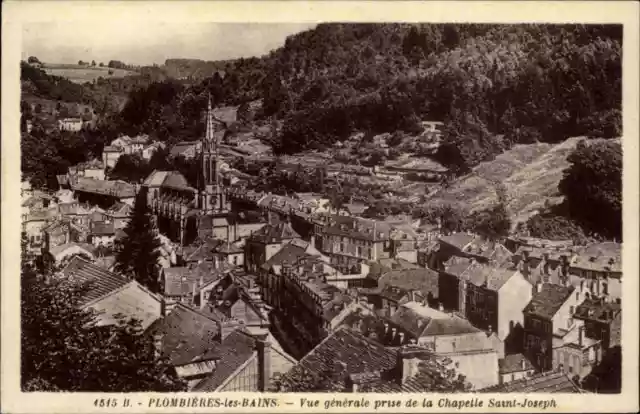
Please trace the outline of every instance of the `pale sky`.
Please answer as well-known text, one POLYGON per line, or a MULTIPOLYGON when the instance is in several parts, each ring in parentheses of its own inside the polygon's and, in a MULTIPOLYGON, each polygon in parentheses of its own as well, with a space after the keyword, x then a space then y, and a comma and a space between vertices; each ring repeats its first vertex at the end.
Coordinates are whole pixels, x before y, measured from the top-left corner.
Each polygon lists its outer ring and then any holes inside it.
POLYGON ((163 64, 167 58, 190 58, 208 60, 221 60, 241 57, 260 56, 283 45, 287 36, 314 27, 316 24, 302 23, 287 23, 283 24, 263 23, 195 23, 173 22, 161 23, 136 20, 131 22, 121 21, 116 24, 94 21, 83 24, 64 22, 29 23, 24 25, 23 36, 22 59, 32 56, 38 57, 41 61, 51 63, 77 63, 78 60, 102 62, 106 63, 110 60, 119 60, 125 63, 138 65, 163 64))

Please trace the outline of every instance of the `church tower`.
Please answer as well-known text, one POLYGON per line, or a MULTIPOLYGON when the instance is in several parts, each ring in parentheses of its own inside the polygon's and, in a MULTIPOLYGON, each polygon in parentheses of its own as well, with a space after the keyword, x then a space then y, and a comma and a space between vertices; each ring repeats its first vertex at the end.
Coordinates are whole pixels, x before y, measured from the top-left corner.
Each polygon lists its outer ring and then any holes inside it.
POLYGON ((216 125, 222 124, 214 117, 210 99, 209 97, 206 119, 206 132, 202 141, 201 160, 201 183, 198 196, 198 206, 200 213, 197 226, 200 237, 212 236, 217 239, 227 241, 235 241, 235 235, 231 233, 233 228, 229 222, 230 216, 230 205, 226 198, 220 175, 219 140, 222 131, 216 131, 216 125))
POLYGON ((219 136, 216 132, 215 125, 220 123, 214 117, 211 105, 211 99, 209 98, 206 120, 206 129, 205 136, 202 142, 201 167, 202 187, 200 190, 200 197, 199 208, 206 214, 210 214, 216 212, 226 212, 228 209, 221 183, 219 168, 220 163, 218 150, 219 142, 218 143, 219 136))

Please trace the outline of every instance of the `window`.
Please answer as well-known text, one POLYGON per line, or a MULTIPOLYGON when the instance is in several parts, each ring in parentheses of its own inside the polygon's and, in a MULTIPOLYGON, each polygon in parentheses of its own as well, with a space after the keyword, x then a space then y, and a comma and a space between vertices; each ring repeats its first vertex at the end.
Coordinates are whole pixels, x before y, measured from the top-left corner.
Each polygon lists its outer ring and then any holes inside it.
POLYGON ((569 312, 571 316, 572 315, 574 314, 575 310, 574 306, 570 306, 569 312))
POLYGON ((514 381, 515 379, 515 378, 514 374, 511 374, 511 381, 514 381))
POLYGON ((603 294, 606 295, 608 295, 608 287, 607 283, 602 283, 603 294))
POLYGON ((573 318, 568 318, 567 321, 567 329, 569 329, 573 324, 573 318))

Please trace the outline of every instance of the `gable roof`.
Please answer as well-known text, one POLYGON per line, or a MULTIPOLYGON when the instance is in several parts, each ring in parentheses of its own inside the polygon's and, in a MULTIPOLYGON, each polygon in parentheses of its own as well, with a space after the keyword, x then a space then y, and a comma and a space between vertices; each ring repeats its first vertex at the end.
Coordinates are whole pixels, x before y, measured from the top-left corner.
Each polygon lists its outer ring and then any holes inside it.
POLYGON ((445 265, 445 272, 467 282, 479 287, 483 286, 490 290, 497 291, 512 277, 516 274, 517 270, 507 268, 497 265, 479 263, 472 259, 453 256, 445 265))
POLYGON ((353 374, 365 372, 371 369, 383 370, 393 368, 396 362, 396 354, 382 345, 347 327, 341 327, 320 343, 300 361, 299 365, 315 373, 323 373, 334 368, 336 362, 344 363, 348 372, 353 374))
POLYGON ((210 262, 204 262, 192 267, 171 267, 163 269, 164 279, 164 294, 170 296, 179 296, 188 295, 193 292, 193 287, 202 281, 204 286, 211 282, 218 280, 223 276, 223 271, 215 268, 215 264, 210 262))
POLYGON ((148 335, 161 336, 161 350, 163 356, 167 357, 172 365, 176 366, 214 358, 212 353, 219 345, 217 339, 220 333, 218 323, 204 314, 182 304, 177 304, 168 315, 155 321, 147 331, 148 335))
POLYGON ((569 287, 554 284, 544 283, 541 287, 541 292, 535 291, 531 300, 524 309, 522 313, 530 313, 548 319, 552 318, 571 295, 575 289, 573 286, 569 287))
POLYGON ((282 265, 284 262, 295 263, 299 258, 307 256, 306 250, 303 248, 294 244, 287 243, 275 254, 266 262, 262 265, 262 269, 266 270, 270 269, 273 265, 282 265))
POLYGON ((83 250, 92 256, 95 254, 95 249, 93 245, 86 243, 73 242, 69 242, 64 244, 52 247, 48 250, 50 254, 55 257, 59 255, 70 248, 77 247, 83 250))
POLYGON ((507 374, 532 370, 535 368, 530 361, 526 356, 521 353, 508 355, 498 361, 500 374, 507 374))
POLYGON ((124 181, 118 180, 101 180, 85 177, 77 177, 75 182, 70 185, 74 191, 81 191, 105 195, 109 195, 121 198, 131 198, 135 196, 135 186, 124 181))
POLYGON ((250 236, 250 240, 266 244, 273 244, 280 243, 283 241, 302 237, 292 228, 290 221, 285 221, 274 224, 268 224, 264 226, 250 236))
POLYGON ((194 387, 193 391, 204 392, 212 392, 217 390, 231 375, 254 355, 254 351, 256 344, 256 340, 245 331, 241 329, 237 329, 229 334, 216 349, 216 366, 213 372, 194 387))
POLYGON ((389 320, 401 327, 416 338, 441 335, 457 335, 472 334, 482 332, 481 330, 475 327, 468 321, 459 317, 442 312, 414 302, 410 302, 399 307, 397 311, 391 317, 389 320))
POLYGON ((435 297, 437 297, 439 293, 439 274, 431 269, 425 268, 420 268, 418 269, 395 270, 385 273, 378 279, 378 283, 380 284, 388 285, 411 291, 419 291, 425 295, 431 294, 435 297))
POLYGON ((486 393, 582 393, 583 391, 565 374, 561 372, 548 372, 499 385, 486 388, 479 390, 479 392, 486 393))
POLYGON ((60 273, 71 280, 81 283, 87 283, 88 290, 83 296, 80 302, 80 306, 85 306, 90 302, 107 295, 118 289, 123 287, 130 282, 130 280, 111 272, 88 261, 77 256, 72 258, 66 267, 60 273))

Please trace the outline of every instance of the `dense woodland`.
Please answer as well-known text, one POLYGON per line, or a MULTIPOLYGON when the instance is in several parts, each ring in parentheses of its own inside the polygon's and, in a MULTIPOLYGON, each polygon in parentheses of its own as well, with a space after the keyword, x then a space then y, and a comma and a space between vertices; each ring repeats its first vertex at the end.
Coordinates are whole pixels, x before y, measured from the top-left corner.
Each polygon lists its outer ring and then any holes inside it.
MULTIPOLYGON (((177 73, 193 73, 207 69, 214 73, 204 80, 171 78, 165 67, 138 68, 138 74, 120 79, 98 80, 95 84, 75 85, 23 64, 23 81, 35 95, 52 99, 89 102, 100 108, 100 121, 96 131, 80 133, 83 147, 70 138, 44 138, 36 132, 22 141, 26 153, 22 171, 38 176, 43 164, 48 172, 64 173, 69 145, 81 152, 68 160, 94 157, 115 133, 146 133, 171 145, 177 141, 198 139, 204 132, 202 116, 209 94, 217 105, 242 105, 261 98, 263 108, 252 116, 254 122, 278 122, 283 127, 267 139, 278 153, 293 153, 309 149, 323 149, 359 131, 369 136, 375 133, 390 132, 409 134, 421 131, 420 120, 444 121, 443 143, 434 157, 459 175, 483 161, 488 160, 517 143, 545 142, 556 143, 573 136, 613 138, 621 135, 621 77, 622 27, 614 25, 358 24, 322 24, 313 29, 288 37, 283 46, 264 56, 216 63, 172 60, 164 65, 177 73), (112 102, 124 94, 126 102, 120 111, 112 102)), ((568 200, 559 211, 549 211, 529 223, 529 231, 547 234, 564 221, 557 216, 571 219, 566 226, 589 224, 587 232, 619 235, 619 223, 601 223, 598 217, 585 217, 576 206, 581 203, 568 200)), ((564 194, 590 191, 595 187, 568 178, 559 190, 564 194)), ((599 166, 619 171, 615 150, 606 150, 599 166)), ((616 183, 596 203, 612 203, 621 186, 619 176, 615 176, 616 183)), ((282 176, 277 187, 306 187, 282 176)), ((574 156, 588 159, 593 156, 583 151, 574 156)))

